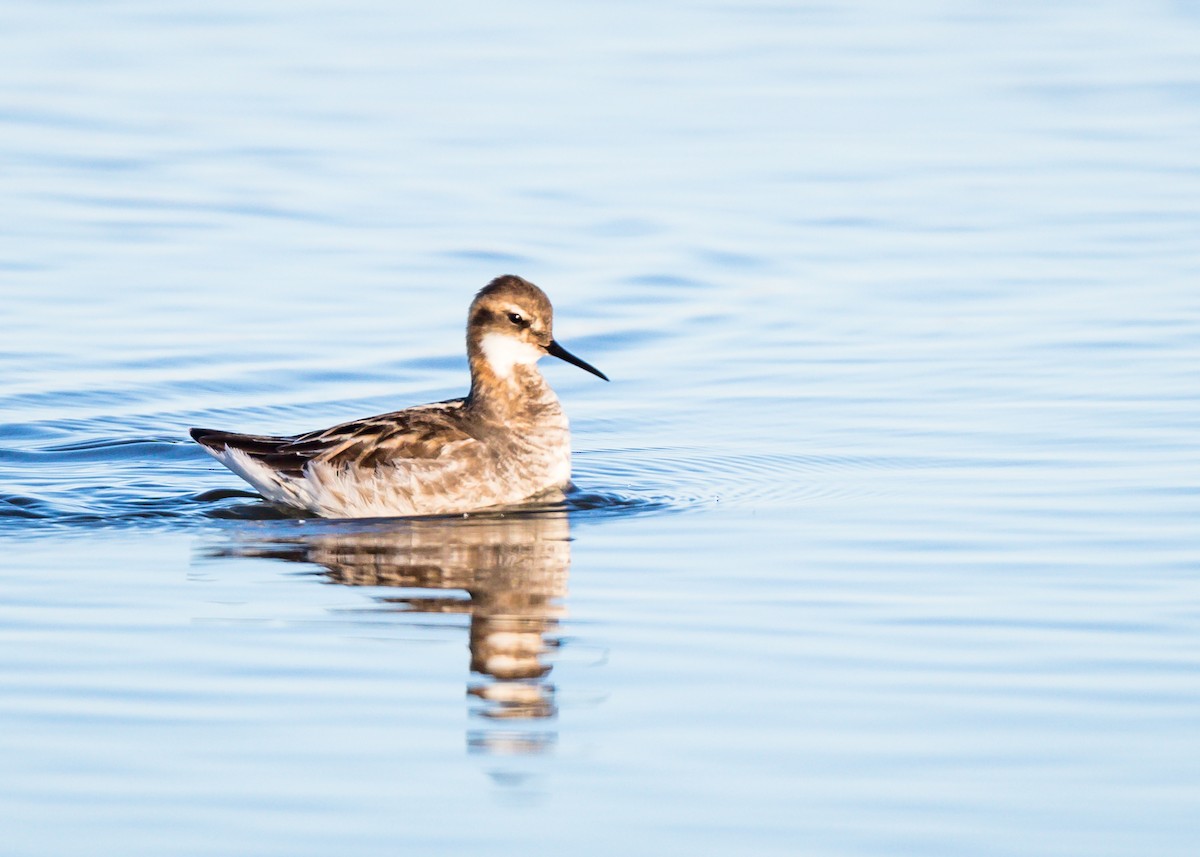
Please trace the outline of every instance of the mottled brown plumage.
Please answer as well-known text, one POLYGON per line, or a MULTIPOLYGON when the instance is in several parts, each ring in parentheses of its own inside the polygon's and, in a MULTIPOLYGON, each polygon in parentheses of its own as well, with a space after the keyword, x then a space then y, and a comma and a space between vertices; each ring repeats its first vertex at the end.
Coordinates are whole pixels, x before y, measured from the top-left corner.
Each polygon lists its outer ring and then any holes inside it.
POLYGON ((299 477, 310 462, 349 467, 373 467, 397 457, 415 459, 434 459, 451 442, 471 439, 468 435, 455 425, 448 412, 462 410, 465 400, 458 399, 353 421, 325 429, 288 437, 256 436, 216 430, 192 429, 191 436, 205 447, 221 446, 245 452, 284 475, 299 477))
POLYGON ((475 296, 468 314, 467 347, 472 383, 466 398, 424 405, 289 437, 250 435, 218 430, 192 429, 192 438, 272 501, 332 517, 367 517, 461 512, 519 502, 569 485, 569 428, 556 396, 535 366, 542 355, 554 355, 604 378, 602 373, 565 351, 552 338, 552 308, 546 295, 531 283, 512 275, 497 278, 475 296))

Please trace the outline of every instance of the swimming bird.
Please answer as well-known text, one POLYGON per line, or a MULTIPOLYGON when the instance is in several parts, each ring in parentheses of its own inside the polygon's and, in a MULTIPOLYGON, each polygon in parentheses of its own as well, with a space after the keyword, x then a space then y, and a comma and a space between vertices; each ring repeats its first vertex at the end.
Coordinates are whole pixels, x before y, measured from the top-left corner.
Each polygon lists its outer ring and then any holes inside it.
POLYGON ((462 398, 422 405, 289 437, 251 435, 219 430, 192 428, 191 437, 271 502, 332 518, 411 516, 462 513, 554 495, 570 485, 570 446, 568 421, 554 392, 536 367, 539 359, 548 353, 608 381, 602 372, 567 351, 553 339, 551 302, 539 287, 515 275, 499 276, 477 293, 469 308, 466 340, 471 379, 470 392, 462 398))

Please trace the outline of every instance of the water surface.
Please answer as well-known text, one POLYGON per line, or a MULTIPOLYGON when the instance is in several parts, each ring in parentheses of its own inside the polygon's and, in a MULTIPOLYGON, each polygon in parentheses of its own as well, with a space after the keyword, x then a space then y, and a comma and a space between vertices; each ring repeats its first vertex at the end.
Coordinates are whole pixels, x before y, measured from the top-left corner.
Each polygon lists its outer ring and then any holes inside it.
POLYGON ((9 3, 0 14, 0 130, 6 223, 0 239, 0 818, 7 854, 246 855, 445 853, 948 855, 1190 855, 1200 834, 1200 476, 1196 455, 1200 345, 1200 17, 1188 4, 757 4, 468 5, 422 12, 366 1, 344 4, 9 3), (553 297, 560 341, 614 379, 609 386, 567 364, 543 365, 573 421, 577 491, 564 504, 463 518, 332 523, 275 514, 185 437, 192 424, 287 433, 464 393, 463 322, 473 291, 507 271, 533 279, 553 297))

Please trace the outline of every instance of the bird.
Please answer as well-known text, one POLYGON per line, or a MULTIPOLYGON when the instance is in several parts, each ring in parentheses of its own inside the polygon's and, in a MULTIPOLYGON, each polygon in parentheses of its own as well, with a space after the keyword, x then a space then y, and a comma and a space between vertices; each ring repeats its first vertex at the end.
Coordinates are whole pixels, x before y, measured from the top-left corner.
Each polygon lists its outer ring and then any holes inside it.
POLYGON ((516 275, 502 275, 481 289, 470 304, 465 332, 471 384, 467 396, 404 409, 292 436, 266 436, 192 427, 190 436, 226 467, 244 479, 271 503, 329 518, 371 518, 462 514, 535 500, 560 498, 571 482, 569 422, 555 393, 536 367, 541 356, 552 355, 608 381, 607 375, 565 349, 553 338, 553 306, 543 290, 516 275))

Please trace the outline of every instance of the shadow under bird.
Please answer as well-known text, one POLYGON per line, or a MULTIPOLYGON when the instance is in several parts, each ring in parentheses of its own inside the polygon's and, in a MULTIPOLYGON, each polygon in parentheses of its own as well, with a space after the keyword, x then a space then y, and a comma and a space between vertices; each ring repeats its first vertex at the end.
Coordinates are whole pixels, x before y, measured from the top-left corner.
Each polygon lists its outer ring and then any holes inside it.
POLYGON ((536 366, 539 359, 548 353, 607 380, 603 373, 567 351, 553 339, 551 302, 540 288, 519 277, 508 275, 493 280, 476 295, 468 311, 467 345, 472 387, 466 397, 418 406, 294 436, 276 437, 194 428, 190 436, 271 502, 333 518, 406 516, 460 513, 561 495, 570 483, 570 443, 568 422, 557 397, 536 366))

